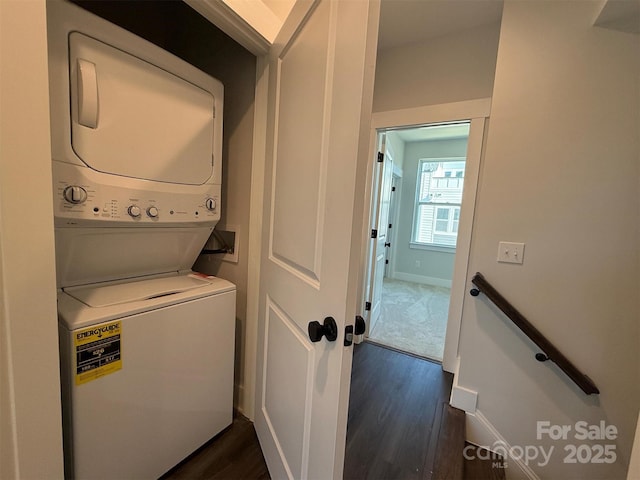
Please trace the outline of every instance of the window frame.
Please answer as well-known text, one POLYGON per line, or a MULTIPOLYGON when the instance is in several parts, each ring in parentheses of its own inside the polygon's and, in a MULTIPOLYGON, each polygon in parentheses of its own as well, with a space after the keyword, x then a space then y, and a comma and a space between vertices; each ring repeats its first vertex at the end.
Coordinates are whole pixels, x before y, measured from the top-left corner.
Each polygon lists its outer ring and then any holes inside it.
MULTIPOLYGON (((456 206, 459 212, 457 221, 459 230, 461 206, 462 206, 462 196, 464 189, 464 177, 457 176, 442 177, 449 179, 462 179, 462 190, 459 202, 451 203, 453 202, 439 203, 435 202, 421 201, 420 197, 422 182, 422 165, 425 163, 434 163, 464 162, 466 173, 467 160, 466 156, 459 156, 455 157, 446 157, 422 158, 418 159, 414 197, 414 208, 411 233, 409 248, 439 251, 444 252, 454 252, 457 246, 446 245, 438 243, 431 243, 416 241, 418 229, 419 213, 421 205, 430 205, 435 207, 433 231, 435 234, 435 217, 438 207, 447 207, 452 212, 447 220, 447 227, 452 227, 455 221, 453 211, 456 206)), ((455 236, 457 241, 458 232, 437 232, 438 235, 444 235, 455 236)))

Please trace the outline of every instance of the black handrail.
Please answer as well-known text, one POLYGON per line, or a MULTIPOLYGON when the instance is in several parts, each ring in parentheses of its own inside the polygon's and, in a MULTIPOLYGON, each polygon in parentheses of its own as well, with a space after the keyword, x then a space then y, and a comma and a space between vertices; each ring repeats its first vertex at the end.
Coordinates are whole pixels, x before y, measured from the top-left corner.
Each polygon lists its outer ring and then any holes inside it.
POLYGON ((588 395, 601 393, 591 379, 578 370, 554 345, 502 296, 484 277, 481 273, 476 273, 471 282, 479 288, 470 290, 471 296, 478 296, 480 292, 484 293, 511 321, 545 353, 537 353, 535 357, 538 361, 542 361, 551 360, 588 395))

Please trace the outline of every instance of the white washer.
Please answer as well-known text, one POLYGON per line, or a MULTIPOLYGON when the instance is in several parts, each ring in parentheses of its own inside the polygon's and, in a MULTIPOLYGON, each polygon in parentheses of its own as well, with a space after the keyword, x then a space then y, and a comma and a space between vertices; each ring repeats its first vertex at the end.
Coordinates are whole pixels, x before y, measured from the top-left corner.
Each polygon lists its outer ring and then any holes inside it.
POLYGON ((163 275, 134 282, 111 282, 95 286, 71 287, 58 294, 65 432, 67 444, 75 447, 65 451, 68 477, 99 479, 157 479, 232 422, 234 336, 235 320, 235 285, 222 279, 190 273, 177 275, 163 275))

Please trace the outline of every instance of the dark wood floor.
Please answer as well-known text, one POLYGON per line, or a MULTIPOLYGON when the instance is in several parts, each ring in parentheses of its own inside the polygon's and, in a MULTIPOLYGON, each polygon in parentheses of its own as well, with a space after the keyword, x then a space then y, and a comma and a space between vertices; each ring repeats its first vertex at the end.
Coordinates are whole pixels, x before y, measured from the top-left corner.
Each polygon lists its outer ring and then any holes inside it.
POLYGON ((203 480, 207 479, 224 480, 266 480, 270 478, 264 458, 258 442, 253 423, 241 415, 236 415, 232 425, 214 438, 180 464, 162 476, 160 480, 203 480))
POLYGON ((348 480, 363 479, 431 479, 444 402, 448 402, 453 379, 452 375, 444 372, 439 364, 404 354, 365 342, 356 346, 353 364, 344 478, 348 480))
MULTIPOLYGON (((344 476, 345 480, 409 480, 413 479, 432 480, 437 441, 443 410, 443 402, 447 402, 451 391, 452 375, 443 372, 439 364, 365 342, 355 346, 352 377, 344 476)), ((252 423, 240 414, 231 426, 179 465, 163 476, 162 480, 188 479, 193 480, 215 479, 244 480, 261 480, 270 478, 252 423)))

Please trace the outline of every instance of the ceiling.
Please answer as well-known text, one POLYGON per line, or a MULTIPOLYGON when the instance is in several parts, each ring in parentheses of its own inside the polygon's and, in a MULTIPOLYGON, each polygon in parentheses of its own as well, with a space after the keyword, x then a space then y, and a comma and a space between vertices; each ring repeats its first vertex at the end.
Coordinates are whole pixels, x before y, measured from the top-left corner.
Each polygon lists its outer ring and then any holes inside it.
POLYGON ((382 0, 381 7, 378 49, 383 49, 421 42, 431 38, 447 35, 452 33, 499 22, 501 17, 503 0, 382 0))

